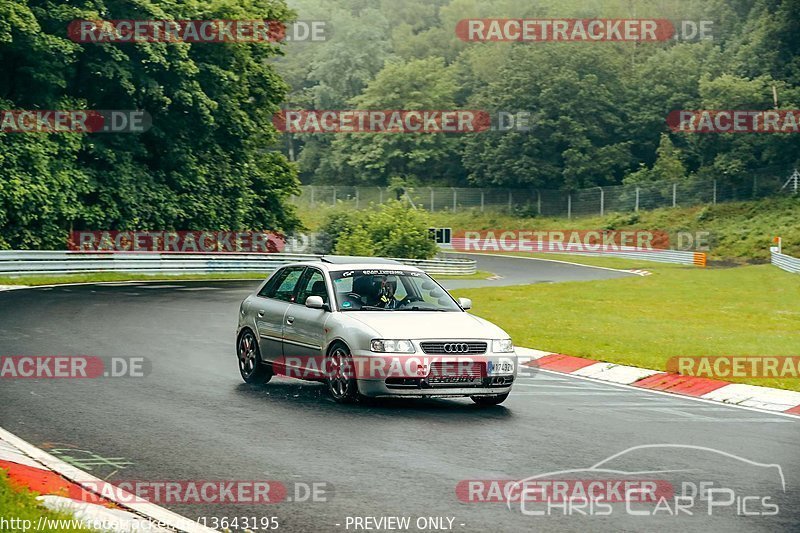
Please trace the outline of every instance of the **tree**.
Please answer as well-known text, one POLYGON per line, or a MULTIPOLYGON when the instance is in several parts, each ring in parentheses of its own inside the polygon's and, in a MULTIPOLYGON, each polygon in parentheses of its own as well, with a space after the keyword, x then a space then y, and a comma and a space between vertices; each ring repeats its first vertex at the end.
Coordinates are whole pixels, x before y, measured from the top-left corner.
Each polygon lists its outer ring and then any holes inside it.
MULTIPOLYGON (((331 148, 331 165, 336 171, 336 180, 352 183, 386 185, 391 176, 400 175, 428 183, 445 182, 456 179, 460 172, 457 138, 452 134, 436 133, 360 133, 356 134, 340 134, 333 142, 331 148)), ((441 58, 434 58, 389 63, 368 86, 362 94, 351 100, 352 108, 375 110, 455 110, 454 98, 456 87, 452 73, 441 58)))
POLYGON ((277 44, 251 43, 192 44, 182 43, 78 44, 66 39, 66 27, 74 19, 287 19, 290 13, 283 4, 264 0, 169 3, 146 0, 134 3, 118 0, 85 1, 68 4, 51 0, 0 1, 0 61, 6 74, 0 82, 0 103, 4 109, 145 109, 153 118, 152 129, 140 134, 0 134, 0 211, 5 222, 0 230, 2 245, 16 247, 62 247, 70 229, 253 229, 292 230, 299 222, 287 198, 297 191, 296 171, 283 155, 268 149, 278 139, 269 121, 288 89, 268 61, 280 52, 277 44))

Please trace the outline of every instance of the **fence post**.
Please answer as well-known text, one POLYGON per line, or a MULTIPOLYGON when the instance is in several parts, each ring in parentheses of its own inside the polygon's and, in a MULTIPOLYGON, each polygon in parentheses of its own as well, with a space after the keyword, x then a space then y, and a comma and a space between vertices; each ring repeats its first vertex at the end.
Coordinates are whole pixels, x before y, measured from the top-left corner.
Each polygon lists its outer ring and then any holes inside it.
POLYGON ((336 188, 337 187, 333 186, 332 201, 332 205, 334 205, 335 206, 337 198, 336 195, 336 188))
POLYGON ((382 204, 383 202, 383 189, 382 187, 378 187, 379 191, 379 204, 382 204))
POLYGON ((434 212, 435 203, 434 189, 431 187, 429 187, 430 193, 430 212, 434 212))
POLYGON ((480 206, 481 212, 484 212, 484 192, 481 188, 480 197, 480 206))
POLYGON ((600 191, 600 216, 604 216, 604 191, 602 187, 599 187, 600 191))
POLYGON ((542 213, 541 190, 537 190, 537 209, 538 215, 541 215, 542 213))
POLYGON ((640 188, 637 185, 635 192, 635 212, 639 211, 640 188))
POLYGON ((571 219, 572 209, 571 192, 569 192, 568 195, 568 219, 571 219))
POLYGON ((454 214, 457 210, 457 191, 454 187, 453 189, 453 212, 454 214))
POLYGON ((757 196, 757 175, 754 175, 753 180, 753 198, 756 198, 757 196))
POLYGON ((315 203, 315 197, 314 186, 312 185, 310 185, 310 205, 313 207, 315 203))
POLYGON ((360 194, 359 187, 356 187, 355 190, 355 208, 358 209, 359 209, 360 198, 360 194))
POLYGON ((713 192, 712 205, 716 205, 717 201, 717 182, 715 178, 713 181, 713 192))
POLYGON ((676 197, 677 187, 677 183, 673 183, 673 198, 672 207, 676 207, 676 197))
POLYGON ((513 203, 512 192, 513 191, 509 190, 508 201, 508 207, 510 211, 513 207, 513 203))

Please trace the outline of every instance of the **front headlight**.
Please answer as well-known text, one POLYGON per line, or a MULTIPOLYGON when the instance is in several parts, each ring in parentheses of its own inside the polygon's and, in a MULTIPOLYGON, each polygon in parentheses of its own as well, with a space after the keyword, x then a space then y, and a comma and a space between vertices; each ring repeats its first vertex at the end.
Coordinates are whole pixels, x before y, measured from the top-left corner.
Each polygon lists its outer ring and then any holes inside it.
POLYGON ((376 339, 372 339, 370 345, 371 351, 375 352, 392 353, 415 353, 415 348, 410 340, 398 340, 376 339))
POLYGON ((511 339, 502 339, 498 340, 492 340, 492 353, 509 353, 513 352, 513 344, 511 339))

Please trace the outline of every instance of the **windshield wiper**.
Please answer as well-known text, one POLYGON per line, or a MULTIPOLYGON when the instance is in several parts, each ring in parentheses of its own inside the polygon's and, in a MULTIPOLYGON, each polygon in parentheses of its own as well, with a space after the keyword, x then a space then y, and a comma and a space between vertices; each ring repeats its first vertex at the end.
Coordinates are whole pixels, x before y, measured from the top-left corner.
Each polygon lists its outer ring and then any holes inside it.
POLYGON ((445 312, 449 311, 447 309, 433 308, 421 308, 418 306, 412 306, 414 307, 406 308, 401 308, 397 310, 404 311, 428 311, 445 312))
POLYGON ((362 305, 361 307, 357 309, 352 309, 355 310, 371 310, 386 311, 390 311, 393 309, 389 309, 375 306, 367 305, 362 305))

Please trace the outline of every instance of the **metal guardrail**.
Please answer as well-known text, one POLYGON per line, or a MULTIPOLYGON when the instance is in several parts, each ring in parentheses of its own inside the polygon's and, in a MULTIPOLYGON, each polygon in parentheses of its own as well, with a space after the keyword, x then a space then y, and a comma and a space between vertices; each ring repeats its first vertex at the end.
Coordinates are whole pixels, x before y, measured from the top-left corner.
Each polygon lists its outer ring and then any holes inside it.
MULTIPOLYGON (((587 251, 586 246, 562 243, 548 247, 546 243, 541 249, 532 251, 538 253, 576 255, 599 257, 612 257, 643 260, 657 262, 691 265, 705 267, 707 260, 706 254, 699 252, 658 249, 642 249, 634 247, 619 246, 614 249, 600 247, 595 251, 587 251)), ((450 248, 455 252, 467 251, 463 238, 454 238, 450 248)), ((503 250, 493 252, 502 254, 503 250)), ((443 248, 446 246, 439 245, 443 248)))
POLYGON ((771 257, 771 263, 776 266, 786 271, 793 273, 800 273, 800 258, 797 258, 781 253, 777 247, 770 247, 771 257))
MULTIPOLYGON (((564 253, 577 255, 634 259, 657 262, 690 265, 705 267, 707 260, 706 253, 699 252, 655 249, 649 250, 639 250, 633 249, 629 250, 622 249, 616 250, 596 252, 574 251, 565 251, 564 253)), ((560 253, 558 252, 547 252, 550 253, 560 253)))
MULTIPOLYGON (((313 254, 201 253, 167 253, 145 252, 132 253, 104 252, 93 253, 69 251, 12 251, 0 251, 0 275, 54 275, 78 273, 121 272, 152 274, 163 274, 261 272, 267 273, 292 262, 317 260, 322 256, 313 254)), ((404 264, 415 266, 431 274, 469 275, 476 272, 475 260, 457 259, 443 259, 421 260, 397 258, 404 264)))

